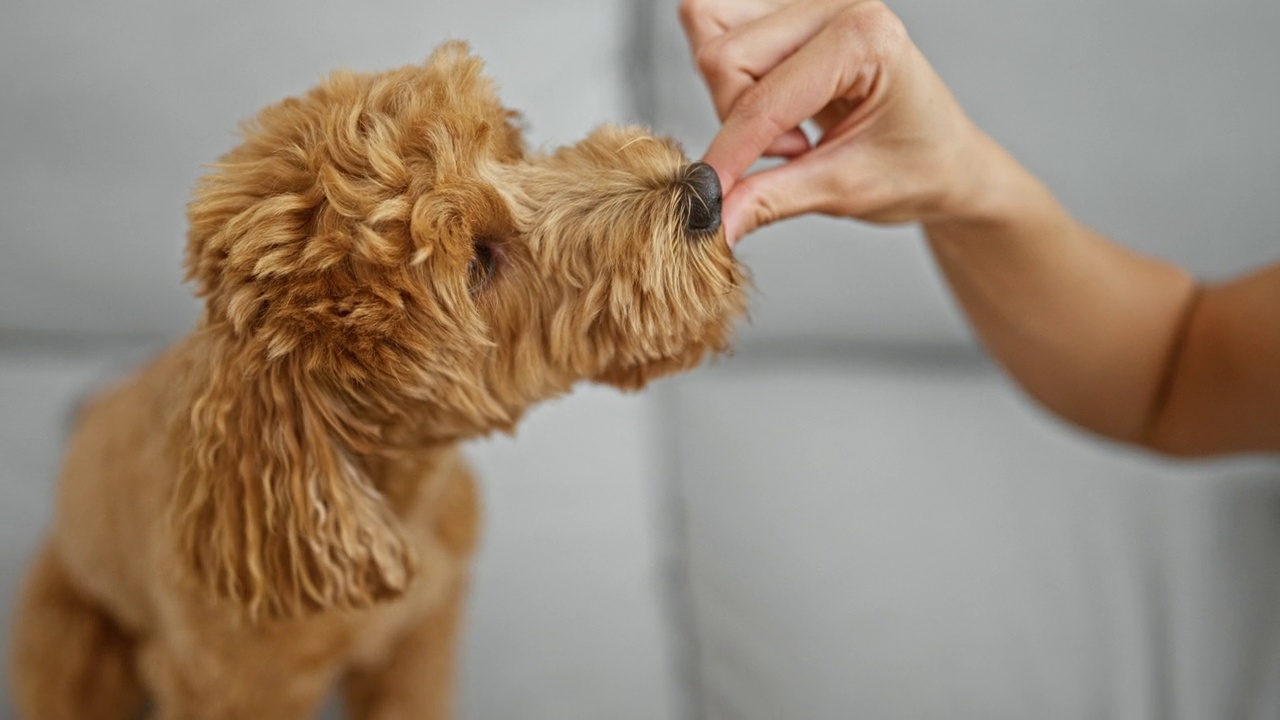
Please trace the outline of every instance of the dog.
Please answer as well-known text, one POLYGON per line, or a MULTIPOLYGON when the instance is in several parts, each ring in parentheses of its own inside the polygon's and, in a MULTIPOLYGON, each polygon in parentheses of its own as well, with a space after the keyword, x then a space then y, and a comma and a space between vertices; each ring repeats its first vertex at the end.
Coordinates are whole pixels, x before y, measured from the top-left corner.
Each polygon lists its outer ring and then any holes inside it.
POLYGON ((448 43, 422 64, 377 74, 335 73, 313 90, 265 109, 243 129, 243 142, 210 168, 190 202, 185 266, 205 307, 195 329, 144 368, 85 404, 69 443, 52 530, 25 579, 16 619, 12 666, 16 702, 27 720, 126 720, 147 707, 161 720, 287 720, 312 716, 333 682, 341 681, 349 718, 448 718, 469 565, 480 525, 475 481, 459 451, 460 442, 497 431, 510 433, 526 408, 588 379, 632 390, 727 350, 748 282, 719 228, 720 185, 712 168, 688 161, 676 144, 640 129, 602 126, 579 143, 543 153, 526 149, 518 115, 502 105, 478 58, 462 43, 448 43))

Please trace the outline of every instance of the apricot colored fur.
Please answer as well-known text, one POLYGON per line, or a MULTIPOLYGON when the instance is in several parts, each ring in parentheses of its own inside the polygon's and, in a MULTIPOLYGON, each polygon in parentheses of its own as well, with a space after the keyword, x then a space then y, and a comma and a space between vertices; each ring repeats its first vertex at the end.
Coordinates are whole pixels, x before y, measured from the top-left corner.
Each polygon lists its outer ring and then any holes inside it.
POLYGON ((529 405, 563 393, 582 378, 636 389, 655 376, 689 368, 726 345, 743 305, 744 279, 721 237, 687 231, 688 162, 674 144, 637 129, 603 127, 576 145, 545 154, 526 151, 515 114, 501 106, 477 59, 457 43, 442 46, 426 64, 379 74, 336 73, 314 90, 268 108, 244 128, 244 142, 213 166, 193 194, 186 265, 206 308, 196 328, 152 363, 90 402, 82 412, 65 461, 54 527, 26 580, 15 625, 13 679, 18 706, 27 720, 135 718, 148 697, 158 719, 286 719, 310 717, 332 682, 343 681, 351 718, 435 718, 449 716, 454 654, 478 524, 476 489, 457 443, 493 431, 511 431, 529 405))

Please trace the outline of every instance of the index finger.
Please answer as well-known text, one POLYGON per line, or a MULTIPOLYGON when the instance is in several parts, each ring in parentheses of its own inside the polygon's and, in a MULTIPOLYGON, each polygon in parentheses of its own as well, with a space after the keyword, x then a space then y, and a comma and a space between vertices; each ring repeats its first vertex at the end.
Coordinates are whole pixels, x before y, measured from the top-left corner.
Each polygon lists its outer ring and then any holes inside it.
POLYGON ((851 0, 812 0, 783 6, 762 16, 728 29, 703 44, 695 53, 695 59, 713 97, 718 117, 724 120, 741 94, 780 63, 818 35, 840 11, 851 6, 851 0))
POLYGON ((874 37, 868 37, 864 22, 877 3, 858 3, 847 8, 821 31, 739 96, 702 159, 717 170, 726 193, 776 139, 805 120, 815 116, 837 98, 853 101, 855 108, 877 85, 878 65, 875 61, 874 37))
POLYGON ((831 62, 833 58, 815 52, 812 44, 802 48, 784 61, 739 96, 702 159, 717 170, 726 193, 777 138, 816 114, 838 95, 841 64, 831 62))
POLYGON ((733 28, 767 15, 775 10, 780 3, 776 0, 683 0, 678 7, 679 19, 694 54, 709 41, 733 28))

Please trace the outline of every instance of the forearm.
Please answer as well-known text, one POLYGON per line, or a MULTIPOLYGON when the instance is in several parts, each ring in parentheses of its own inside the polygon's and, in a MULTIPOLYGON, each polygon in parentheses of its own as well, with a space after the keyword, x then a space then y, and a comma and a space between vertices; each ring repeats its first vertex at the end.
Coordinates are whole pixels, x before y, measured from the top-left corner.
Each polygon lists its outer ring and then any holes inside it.
POLYGON ((927 236, 942 271, 987 350, 1032 397, 1060 416, 1091 431, 1123 441, 1144 443, 1168 382, 1179 339, 1195 297, 1195 282, 1181 269, 1122 248, 1073 220, 1046 188, 990 140, 980 136, 972 191, 963 211, 924 224, 927 236))

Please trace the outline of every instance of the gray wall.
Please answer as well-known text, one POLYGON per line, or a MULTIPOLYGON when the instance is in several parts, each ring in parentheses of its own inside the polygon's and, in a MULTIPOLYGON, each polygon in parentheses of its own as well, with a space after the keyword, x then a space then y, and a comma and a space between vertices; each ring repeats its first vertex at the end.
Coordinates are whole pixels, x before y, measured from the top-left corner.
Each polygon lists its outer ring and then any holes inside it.
POLYGON ((110 3, 20 0, 6 4, 0 32, 0 236, 0 333, 175 334, 189 327, 197 308, 181 281, 181 251, 185 238, 185 203, 202 167, 234 146, 236 126, 266 104, 305 90, 331 69, 377 70, 422 61, 436 44, 450 38, 468 39, 487 62, 509 105, 526 112, 534 144, 573 142, 598 122, 621 119, 626 107, 622 63, 627 6, 619 1, 562 0, 530 6, 491 0, 461 3, 435 1, 354 3, 298 0, 264 2, 178 3, 150 0, 110 3))

